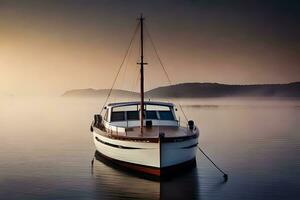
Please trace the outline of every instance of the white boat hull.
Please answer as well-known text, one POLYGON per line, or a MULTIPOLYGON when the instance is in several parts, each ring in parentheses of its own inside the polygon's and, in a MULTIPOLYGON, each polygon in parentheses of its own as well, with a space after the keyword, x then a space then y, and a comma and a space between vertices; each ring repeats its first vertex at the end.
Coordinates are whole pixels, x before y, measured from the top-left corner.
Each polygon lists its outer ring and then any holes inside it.
MULTIPOLYGON (((197 148, 198 141, 198 137, 188 139, 181 141, 166 142, 162 139, 158 140, 158 142, 151 142, 128 140, 113 139, 106 136, 100 129, 94 128, 93 133, 93 138, 97 151, 106 157, 112 159, 116 161, 120 161, 124 163, 137 165, 141 167, 148 167, 157 169, 161 169, 170 167, 182 164, 190 161, 195 159, 197 148)), ((160 174, 154 174, 159 176, 160 174)))

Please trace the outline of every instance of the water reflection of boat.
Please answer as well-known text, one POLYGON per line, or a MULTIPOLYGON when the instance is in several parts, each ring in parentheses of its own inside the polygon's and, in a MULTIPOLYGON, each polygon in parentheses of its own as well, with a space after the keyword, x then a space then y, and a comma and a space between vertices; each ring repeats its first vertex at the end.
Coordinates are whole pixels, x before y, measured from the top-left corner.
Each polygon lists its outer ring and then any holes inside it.
MULTIPOLYGON (((160 176, 166 173, 173 172, 175 168, 180 168, 194 162, 197 150, 199 130, 192 120, 188 120, 185 114, 184 115, 189 124, 181 125, 175 114, 174 104, 163 102, 144 101, 144 72, 143 49, 143 22, 144 18, 141 15, 139 25, 141 32, 141 43, 140 68, 140 92, 141 100, 137 102, 125 102, 111 103, 104 107, 106 111, 103 118, 100 114, 95 115, 91 128, 96 149, 104 156, 123 166, 144 173, 160 176)), ((111 90, 110 91, 107 98, 109 97, 111 90)))
POLYGON ((199 192, 198 177, 196 168, 194 167, 184 172, 181 172, 175 176, 162 179, 159 180, 150 178, 146 179, 139 176, 143 174, 130 173, 126 170, 122 170, 119 165, 117 165, 112 162, 99 154, 100 153, 95 152, 95 157, 93 166, 92 171, 95 178, 96 190, 96 199, 123 199, 127 198, 136 199, 199 199, 199 192))

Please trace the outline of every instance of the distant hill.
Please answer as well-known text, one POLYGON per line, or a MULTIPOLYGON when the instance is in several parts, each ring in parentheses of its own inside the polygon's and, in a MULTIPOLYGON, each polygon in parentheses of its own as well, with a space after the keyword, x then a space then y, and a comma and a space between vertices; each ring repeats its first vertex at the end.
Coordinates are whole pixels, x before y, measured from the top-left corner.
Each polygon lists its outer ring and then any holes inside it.
POLYGON ((277 84, 243 85, 232 85, 213 83, 186 83, 169 86, 156 88, 147 92, 147 95, 153 97, 185 97, 189 98, 204 97, 228 97, 232 96, 239 97, 300 97, 300 82, 293 82, 295 83, 283 84, 277 84))
MULTIPOLYGON (((184 83, 170 86, 160 87, 150 90, 145 93, 146 96, 153 97, 167 98, 170 97, 186 98, 190 98, 223 97, 300 97, 300 82, 293 82, 295 83, 283 84, 267 84, 245 85, 233 85, 214 83, 184 83)), ((74 90, 68 91, 62 96, 106 96, 109 90, 107 89, 98 90, 90 89, 84 89, 82 90, 74 90)), ((114 95, 123 96, 139 96, 139 93, 122 90, 114 90, 113 93, 114 95)))

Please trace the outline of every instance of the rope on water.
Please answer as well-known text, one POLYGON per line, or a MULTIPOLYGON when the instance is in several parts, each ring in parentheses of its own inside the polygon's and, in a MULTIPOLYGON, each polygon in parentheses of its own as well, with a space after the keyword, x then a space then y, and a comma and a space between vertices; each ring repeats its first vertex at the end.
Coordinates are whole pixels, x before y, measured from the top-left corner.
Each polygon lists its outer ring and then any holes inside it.
POLYGON ((214 165, 216 169, 218 169, 223 175, 224 180, 227 181, 228 179, 228 174, 227 174, 215 164, 203 150, 198 146, 199 151, 214 165))

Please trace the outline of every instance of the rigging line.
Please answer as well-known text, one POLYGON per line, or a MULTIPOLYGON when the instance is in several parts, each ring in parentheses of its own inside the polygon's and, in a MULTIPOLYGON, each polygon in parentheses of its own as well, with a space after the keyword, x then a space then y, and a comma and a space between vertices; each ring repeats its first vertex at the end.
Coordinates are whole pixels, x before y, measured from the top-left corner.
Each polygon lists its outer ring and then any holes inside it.
POLYGON ((122 79, 121 84, 123 87, 123 89, 125 89, 124 85, 125 86, 124 82, 125 82, 126 73, 128 68, 128 63, 130 60, 133 50, 134 44, 135 46, 136 37, 133 38, 135 39, 133 39, 131 47, 130 46, 129 51, 127 57, 129 59, 126 59, 124 73, 122 79))
POLYGON ((140 24, 140 22, 137 24, 132 37, 130 41, 129 46, 126 51, 125 55, 121 63, 121 65, 120 65, 114 80, 111 88, 110 89, 105 101, 102 107, 100 114, 102 113, 105 106, 112 92, 112 90, 115 85, 116 81, 118 77, 122 67, 127 57, 129 51, 131 47, 133 41, 137 32, 138 28, 140 24))
MULTIPOLYGON (((173 85, 171 80, 167 72, 166 68, 165 68, 161 59, 159 55, 156 47, 148 30, 146 26, 146 23, 145 26, 145 31, 149 38, 151 45, 152 45, 156 55, 163 70, 168 80, 170 86, 172 86, 173 85)), ((184 117, 187 122, 188 120, 188 119, 180 103, 177 104, 179 105, 181 112, 182 112, 184 117)))

